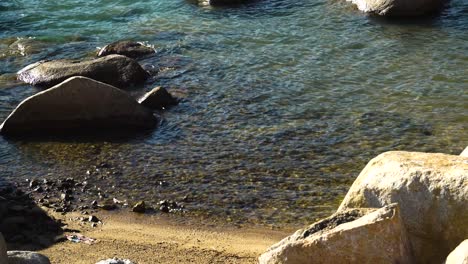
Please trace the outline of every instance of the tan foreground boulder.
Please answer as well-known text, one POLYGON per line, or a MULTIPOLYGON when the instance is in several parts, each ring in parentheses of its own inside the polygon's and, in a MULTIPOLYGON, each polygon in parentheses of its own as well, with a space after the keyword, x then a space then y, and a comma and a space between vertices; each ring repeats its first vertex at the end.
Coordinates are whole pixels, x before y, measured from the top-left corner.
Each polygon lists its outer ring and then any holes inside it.
POLYGON ((468 147, 466 147, 460 155, 460 156, 464 157, 468 157, 468 147))
POLYGON ((369 13, 385 16, 419 16, 431 14, 441 9, 448 0, 347 0, 356 5, 358 9, 364 12, 369 13))
POLYGON ((468 264, 468 239, 466 239, 450 253, 445 262, 445 264, 468 264))
POLYGON ((327 264, 331 263, 338 264, 369 263, 392 264, 397 263, 402 264, 413 263, 411 250, 407 235, 401 219, 398 204, 393 204, 377 210, 368 210, 369 214, 359 217, 365 210, 360 211, 352 210, 338 214, 318 222, 305 229, 299 231, 275 245, 259 257, 259 263, 264 264, 282 263, 293 264, 305 264, 309 263, 320 264, 327 264), (356 216, 357 220, 351 220, 356 216), (343 220, 345 223, 340 224, 343 220))
POLYGON ((35 135, 42 133, 67 132, 78 133, 98 129, 144 129, 153 127, 158 123, 155 117, 149 110, 142 106, 125 92, 114 87, 85 77, 73 77, 51 88, 25 99, 8 117, 0 127, 0 133, 5 135, 16 135, 20 134, 35 135))
POLYGON ((468 158, 452 155, 395 151, 384 153, 371 160, 355 181, 340 206, 338 212, 352 208, 365 208, 372 207, 379 208, 394 203, 399 203, 401 210, 401 215, 408 232, 416 258, 419 263, 442 263, 448 254, 462 241, 468 236, 468 158))

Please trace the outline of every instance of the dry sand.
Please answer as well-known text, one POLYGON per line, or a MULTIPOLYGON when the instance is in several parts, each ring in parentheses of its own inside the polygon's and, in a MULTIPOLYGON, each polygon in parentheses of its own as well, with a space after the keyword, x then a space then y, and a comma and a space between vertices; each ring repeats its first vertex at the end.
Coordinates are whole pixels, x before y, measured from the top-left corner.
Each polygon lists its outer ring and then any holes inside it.
POLYGON ((75 243, 68 241, 58 243, 39 252, 48 256, 52 263, 79 263, 94 264, 100 260, 114 257, 125 258, 140 264, 147 263, 257 263, 257 257, 271 245, 288 235, 290 231, 277 231, 268 229, 252 228, 220 227, 211 228, 201 225, 175 224, 167 218, 129 213, 112 213, 102 212, 95 215, 104 222, 95 228, 91 228, 89 222, 83 223, 77 220, 70 220, 82 216, 77 214, 68 214, 64 216, 51 213, 56 218, 64 219, 69 229, 75 229, 80 230, 82 235, 98 240, 95 244, 89 245, 82 243, 75 243))

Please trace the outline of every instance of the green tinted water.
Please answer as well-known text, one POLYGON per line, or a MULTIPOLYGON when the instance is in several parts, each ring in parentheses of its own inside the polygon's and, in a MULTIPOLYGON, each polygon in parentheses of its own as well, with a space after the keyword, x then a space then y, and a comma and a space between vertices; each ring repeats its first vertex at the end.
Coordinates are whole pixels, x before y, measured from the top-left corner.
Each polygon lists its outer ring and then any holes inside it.
POLYGON ((0 167, 3 179, 14 181, 35 177, 87 177, 86 171, 91 171, 90 182, 102 187, 112 197, 133 200, 143 199, 152 204, 167 198, 179 201, 188 194, 186 205, 190 214, 230 221, 280 225, 303 224, 334 211, 354 179, 369 159, 382 152, 390 150, 430 151, 458 154, 468 143, 468 4, 463 0, 456 0, 439 16, 422 20, 395 22, 366 17, 344 1, 306 0, 295 1, 263 0, 237 7, 225 8, 202 7, 184 0, 116 1, 54 1, 8 0, 0 2, 0 118, 4 119, 20 101, 40 90, 14 81, 14 73, 26 65, 41 59, 92 57, 98 47, 123 38, 143 41, 157 49, 157 55, 141 61, 146 69, 161 69, 157 76, 131 93, 136 96, 157 85, 164 85, 184 100, 180 105, 162 114, 162 125, 150 134, 119 137, 112 135, 92 139, 10 140, 0 138, 0 167), (102 162, 109 164, 110 168, 97 168, 102 162))

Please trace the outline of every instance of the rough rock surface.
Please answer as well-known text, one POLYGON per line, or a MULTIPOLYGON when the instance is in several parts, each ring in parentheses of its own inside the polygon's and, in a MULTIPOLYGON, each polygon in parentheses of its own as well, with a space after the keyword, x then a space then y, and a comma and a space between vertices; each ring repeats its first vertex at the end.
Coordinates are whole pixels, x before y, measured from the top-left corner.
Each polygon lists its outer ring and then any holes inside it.
POLYGON ((126 56, 132 58, 138 58, 147 55, 156 53, 153 48, 143 45, 142 43, 130 41, 118 41, 105 46, 99 52, 97 56, 99 57, 106 56, 112 54, 117 54, 126 56))
POLYGON ((2 234, 1 232, 0 235, 0 263, 7 263, 7 248, 6 243, 2 234))
POLYGON ((447 1, 448 0, 347 0, 356 5, 359 10, 369 13, 385 16, 419 16, 431 14, 436 12, 442 8, 447 1))
POLYGON ((24 68, 17 73, 17 78, 20 80, 30 84, 45 87, 51 87, 73 76, 83 76, 121 88, 124 88, 144 82, 150 75, 134 60, 121 55, 110 55, 104 57, 91 60, 80 61, 64 60, 42 61, 32 64, 24 68))
POLYGON ((127 259, 112 258, 114 259, 101 260, 95 264, 132 264, 134 263, 127 259))
POLYGON ((27 251, 8 251, 8 264, 50 264, 50 260, 45 256, 41 254, 35 252, 27 251))
MULTIPOLYGON (((284 240, 273 246, 265 253, 259 257, 260 264, 286 263, 290 264, 311 263, 344 263, 398 263, 402 264, 407 263, 412 263, 413 260, 411 250, 404 226, 402 222, 397 204, 393 204, 374 211, 355 220, 341 224, 331 229, 325 227, 321 230, 317 230, 311 234, 307 233, 313 225, 305 230, 300 230, 291 237, 284 240)), ((363 212, 355 211, 356 217, 363 212)), ((331 220, 339 215, 335 215, 328 219, 331 220)))
POLYGON ((468 264, 468 239, 466 239, 450 253, 445 262, 445 264, 468 264))
POLYGON ((161 87, 156 87, 139 99, 138 102, 143 105, 149 108, 153 109, 157 109, 159 110, 164 109, 170 106, 176 105, 178 104, 178 100, 171 95, 165 88, 161 87))
POLYGON ((464 157, 468 157, 468 147, 466 147, 460 155, 460 156, 464 157))
POLYGON ((395 202, 400 205, 402 217, 408 232, 416 258, 422 263, 441 263, 449 253, 453 249, 468 236, 468 206, 466 206, 468 198, 468 162, 467 158, 452 155, 395 151, 383 153, 370 161, 353 184, 337 211, 361 207, 366 208, 371 207, 378 208, 395 202))
POLYGON ((73 77, 60 84, 30 97, 21 102, 0 127, 0 133, 9 135, 24 134, 36 134, 50 132, 71 132, 75 133, 91 131, 95 129, 144 129, 153 127, 157 124, 157 120, 151 112, 139 104, 125 92, 109 85, 84 77, 73 77))

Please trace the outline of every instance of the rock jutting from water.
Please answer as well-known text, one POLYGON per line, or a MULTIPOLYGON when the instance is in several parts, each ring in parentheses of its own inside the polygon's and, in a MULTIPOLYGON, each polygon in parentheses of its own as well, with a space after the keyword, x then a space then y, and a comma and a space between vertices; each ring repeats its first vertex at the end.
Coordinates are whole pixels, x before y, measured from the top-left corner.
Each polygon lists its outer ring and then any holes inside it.
POLYGON ((420 16, 432 14, 440 10, 448 0, 346 0, 351 2, 356 5, 358 9, 364 12, 384 16, 420 16))
MULTIPOLYGON (((355 181, 335 214, 291 235, 273 246, 259 258, 261 263, 343 263, 363 263, 428 263, 442 263, 447 257, 468 235, 468 208, 465 204, 468 200, 468 163, 466 157, 452 155, 396 151, 384 153, 371 160, 355 181), (371 215, 379 211, 394 206, 395 212, 386 214, 382 222, 391 221, 380 226, 379 221, 369 222, 361 219, 371 219, 371 215), (382 208, 370 213, 366 212, 370 208, 382 208), (367 214, 353 222, 349 222, 363 214, 367 214), (397 214, 399 221, 392 221, 397 214), (356 229, 347 228, 351 226, 356 229)), ((459 255, 457 250, 454 254, 459 255)))
POLYGON ((127 41, 118 41, 105 46, 98 52, 97 57, 101 57, 113 54, 117 54, 127 56, 127 57, 136 59, 147 55, 154 54, 155 50, 153 48, 146 46, 139 42, 127 41))
POLYGON ((157 124, 157 119, 149 110, 142 106, 125 92, 112 86, 84 77, 72 77, 58 85, 25 99, 7 118, 0 127, 0 133, 4 135, 36 135, 42 133, 72 133, 76 134, 99 130, 132 129, 130 130, 154 128, 157 124))
POLYGON ((178 104, 178 100, 171 95, 165 88, 161 87, 156 87, 147 93, 137 101, 147 108, 161 110, 169 107, 178 104))
POLYGON ((149 77, 149 73, 144 70, 135 60, 121 55, 111 55, 100 58, 80 61, 61 59, 63 60, 42 61, 32 64, 20 70, 17 74, 18 79, 29 84, 48 88, 60 83, 73 76, 83 76, 124 89, 130 86, 142 83, 149 77))
POLYGON ((304 230, 300 230, 272 247, 258 259, 261 264, 292 263, 296 264, 303 263, 334 263, 338 264, 357 263, 395 263, 408 264, 413 263, 410 244, 396 203, 379 209, 370 209, 368 214, 353 220, 353 218, 341 220, 344 222, 333 228, 333 221, 347 214, 337 214, 327 219, 326 224, 321 221, 304 230))

